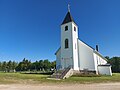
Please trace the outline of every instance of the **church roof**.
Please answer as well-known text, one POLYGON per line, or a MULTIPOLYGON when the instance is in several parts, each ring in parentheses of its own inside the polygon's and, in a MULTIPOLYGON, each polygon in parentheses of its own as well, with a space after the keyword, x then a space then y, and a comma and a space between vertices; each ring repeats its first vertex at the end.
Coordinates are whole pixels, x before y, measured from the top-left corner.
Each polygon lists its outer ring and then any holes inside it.
POLYGON ((63 24, 71 22, 75 22, 74 21, 70 13, 70 12, 69 10, 65 17, 62 23, 63 24))
POLYGON ((107 61, 107 59, 101 55, 98 51, 94 50, 94 54, 95 53, 102 58, 107 61))
POLYGON ((60 46, 59 48, 55 53, 55 55, 58 53, 61 48, 60 46))
POLYGON ((92 49, 95 50, 95 48, 94 48, 82 40, 80 38, 79 40, 85 44, 92 49))

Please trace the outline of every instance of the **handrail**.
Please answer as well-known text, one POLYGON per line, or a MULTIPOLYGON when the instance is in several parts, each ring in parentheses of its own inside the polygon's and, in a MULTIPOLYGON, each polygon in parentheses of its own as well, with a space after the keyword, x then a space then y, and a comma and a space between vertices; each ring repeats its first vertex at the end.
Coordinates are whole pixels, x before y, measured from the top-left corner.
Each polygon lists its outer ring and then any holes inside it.
POLYGON ((63 78, 72 67, 72 65, 69 66, 64 70, 59 78, 63 78))
MULTIPOLYGON (((53 78, 55 74, 56 78, 63 79, 64 77, 69 71, 72 67, 72 65, 69 66, 65 69, 61 71, 63 72, 57 72, 57 71, 54 73, 53 74, 51 77, 53 76, 53 78)), ((59 64, 58 66, 60 66, 59 64)))

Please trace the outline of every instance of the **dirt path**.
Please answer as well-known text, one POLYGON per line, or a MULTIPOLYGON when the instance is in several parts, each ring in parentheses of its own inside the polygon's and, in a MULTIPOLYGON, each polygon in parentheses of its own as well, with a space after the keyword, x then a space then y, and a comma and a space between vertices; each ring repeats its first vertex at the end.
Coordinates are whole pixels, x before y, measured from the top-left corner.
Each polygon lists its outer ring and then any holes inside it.
POLYGON ((0 85, 0 90, 120 90, 120 83, 103 83, 105 84, 102 83, 100 84, 76 84, 72 85, 66 84, 68 85, 64 84, 66 85, 41 85, 43 84, 38 85, 30 84, 31 85, 16 84, 2 85, 0 85))

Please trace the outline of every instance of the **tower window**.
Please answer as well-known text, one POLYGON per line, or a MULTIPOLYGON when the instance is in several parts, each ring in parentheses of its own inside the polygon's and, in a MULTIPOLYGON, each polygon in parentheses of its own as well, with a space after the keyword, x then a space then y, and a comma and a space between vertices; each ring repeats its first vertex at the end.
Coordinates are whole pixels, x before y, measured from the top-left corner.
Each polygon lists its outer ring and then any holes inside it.
POLYGON ((74 31, 76 32, 76 27, 74 27, 74 31))
POLYGON ((69 30, 68 29, 68 26, 65 26, 65 31, 69 30))
POLYGON ((66 50, 69 46, 69 44, 67 43, 69 43, 68 39, 65 39, 65 48, 66 50))

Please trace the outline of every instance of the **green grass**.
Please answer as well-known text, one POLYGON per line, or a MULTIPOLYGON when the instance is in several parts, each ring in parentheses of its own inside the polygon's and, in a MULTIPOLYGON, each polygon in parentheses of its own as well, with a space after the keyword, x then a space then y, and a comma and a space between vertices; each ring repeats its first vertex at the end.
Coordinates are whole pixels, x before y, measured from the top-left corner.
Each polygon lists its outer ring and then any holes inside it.
POLYGON ((8 83, 37 83, 40 82, 38 83, 42 82, 41 83, 46 81, 48 79, 46 79, 49 75, 35 74, 28 74, 14 73, 0 73, 0 82, 1 84, 5 83, 3 84, 8 83))
POLYGON ((75 76, 71 77, 65 81, 77 83, 100 83, 113 82, 120 82, 120 73, 114 73, 113 76, 97 76, 99 77, 96 76, 92 77, 94 76, 90 77, 92 76, 88 77, 77 77, 75 76))
POLYGON ((110 82, 120 82, 120 73, 114 73, 113 76, 97 76, 99 77, 95 76, 87 76, 83 77, 73 76, 67 79, 61 80, 52 80, 46 79, 50 76, 49 75, 41 74, 25 74, 21 73, 23 74, 19 73, 0 73, 0 84, 16 84, 14 83, 20 84, 18 83, 23 84, 34 84, 49 83, 57 84, 60 83, 68 83, 66 84, 75 83, 83 83, 81 84, 86 83, 101 83, 105 82, 103 83, 110 82))

